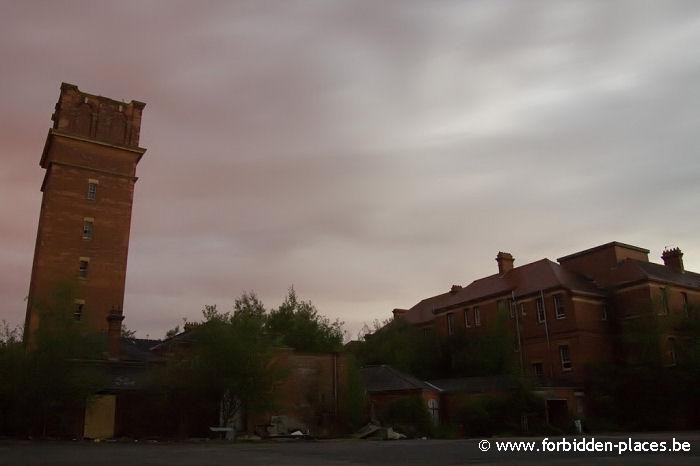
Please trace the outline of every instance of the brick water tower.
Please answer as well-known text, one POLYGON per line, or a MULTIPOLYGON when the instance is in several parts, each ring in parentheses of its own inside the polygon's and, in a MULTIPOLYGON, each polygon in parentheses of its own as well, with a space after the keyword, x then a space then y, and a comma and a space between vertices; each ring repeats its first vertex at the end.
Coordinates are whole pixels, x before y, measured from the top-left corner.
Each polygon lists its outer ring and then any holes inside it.
POLYGON ((136 101, 127 103, 81 92, 75 85, 63 83, 39 165, 46 170, 41 189, 43 193, 30 285, 25 326, 25 340, 37 327, 39 316, 38 307, 43 299, 47 299, 60 283, 67 281, 75 283, 75 295, 73 317, 92 329, 117 335, 121 325, 133 196, 136 179, 136 166, 145 152, 139 145, 139 132, 144 103, 136 101))

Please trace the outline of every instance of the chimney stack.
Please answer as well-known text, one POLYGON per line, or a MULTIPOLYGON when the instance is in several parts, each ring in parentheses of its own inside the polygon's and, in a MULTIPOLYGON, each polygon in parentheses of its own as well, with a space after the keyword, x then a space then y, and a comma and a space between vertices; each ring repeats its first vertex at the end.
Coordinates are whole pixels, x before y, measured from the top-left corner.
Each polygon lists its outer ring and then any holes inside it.
POLYGON ((503 275, 513 269, 514 260, 513 256, 509 253, 505 252, 501 252, 499 251, 495 260, 498 262, 499 275, 503 275))
POLYGON ((119 359, 121 332, 121 326, 124 316, 121 310, 119 310, 114 306, 107 317, 108 324, 107 339, 107 344, 108 358, 112 360, 119 359))
POLYGON ((684 267, 682 258, 683 254, 677 246, 676 248, 666 249, 663 252, 661 257, 662 257, 665 266, 669 268, 680 272, 684 272, 684 267))
POLYGON ((394 319, 402 318, 406 313, 408 311, 405 309, 396 308, 392 311, 393 313, 394 319))

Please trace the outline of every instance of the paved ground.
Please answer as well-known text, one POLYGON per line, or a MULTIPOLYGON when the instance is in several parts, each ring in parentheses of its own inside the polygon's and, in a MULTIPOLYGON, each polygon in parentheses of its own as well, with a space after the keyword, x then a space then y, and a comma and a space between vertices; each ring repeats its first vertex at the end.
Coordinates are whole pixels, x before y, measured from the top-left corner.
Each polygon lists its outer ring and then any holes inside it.
MULTIPOLYGON (((120 443, 58 442, 0 442, 0 465, 88 465, 92 466, 141 465, 253 465, 280 466, 289 465, 420 465, 491 464, 495 463, 516 464, 537 464, 545 462, 549 464, 652 464, 700 465, 700 433, 629 434, 636 441, 666 441, 670 445, 672 438, 690 443, 690 453, 606 453, 505 453, 496 451, 496 441, 524 440, 537 442, 536 446, 542 448, 542 438, 518 439, 490 439, 491 447, 486 453, 479 449, 479 440, 433 440, 373 441, 346 440, 273 443, 244 443, 230 444, 214 442, 200 443, 120 443)), ((611 436, 594 436, 597 441, 627 442, 628 434, 611 436)))

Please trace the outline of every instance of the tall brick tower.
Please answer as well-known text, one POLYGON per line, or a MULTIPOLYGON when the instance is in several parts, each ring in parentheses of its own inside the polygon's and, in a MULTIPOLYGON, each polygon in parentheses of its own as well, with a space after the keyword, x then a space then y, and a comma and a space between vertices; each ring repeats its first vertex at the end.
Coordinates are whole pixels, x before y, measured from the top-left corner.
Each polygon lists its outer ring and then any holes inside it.
POLYGON ((81 92, 75 85, 63 83, 39 166, 46 170, 41 189, 43 193, 28 300, 25 328, 25 340, 38 324, 37 304, 61 282, 69 278, 77 283, 74 317, 93 329, 112 334, 117 333, 122 319, 129 237, 136 167, 146 150, 139 147, 139 132, 144 103, 136 101, 127 103, 81 92))

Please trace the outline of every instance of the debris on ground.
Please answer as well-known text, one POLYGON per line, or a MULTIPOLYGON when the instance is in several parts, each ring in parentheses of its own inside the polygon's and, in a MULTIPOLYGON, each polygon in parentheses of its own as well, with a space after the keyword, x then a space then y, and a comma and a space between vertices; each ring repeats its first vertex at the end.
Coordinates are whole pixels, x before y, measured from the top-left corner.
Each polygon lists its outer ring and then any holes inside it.
POLYGON ((364 439, 372 435, 381 429, 381 426, 370 422, 366 425, 357 431, 353 436, 358 439, 364 439))
POLYGON ((370 439, 393 440, 407 439, 406 435, 396 431, 391 427, 383 427, 374 423, 370 422, 354 434, 353 437, 359 439, 370 439))
POLYGON ((291 435, 294 432, 299 431, 303 435, 308 435, 309 431, 306 425, 293 417, 282 415, 271 416, 270 423, 267 427, 267 432, 270 437, 291 435))

